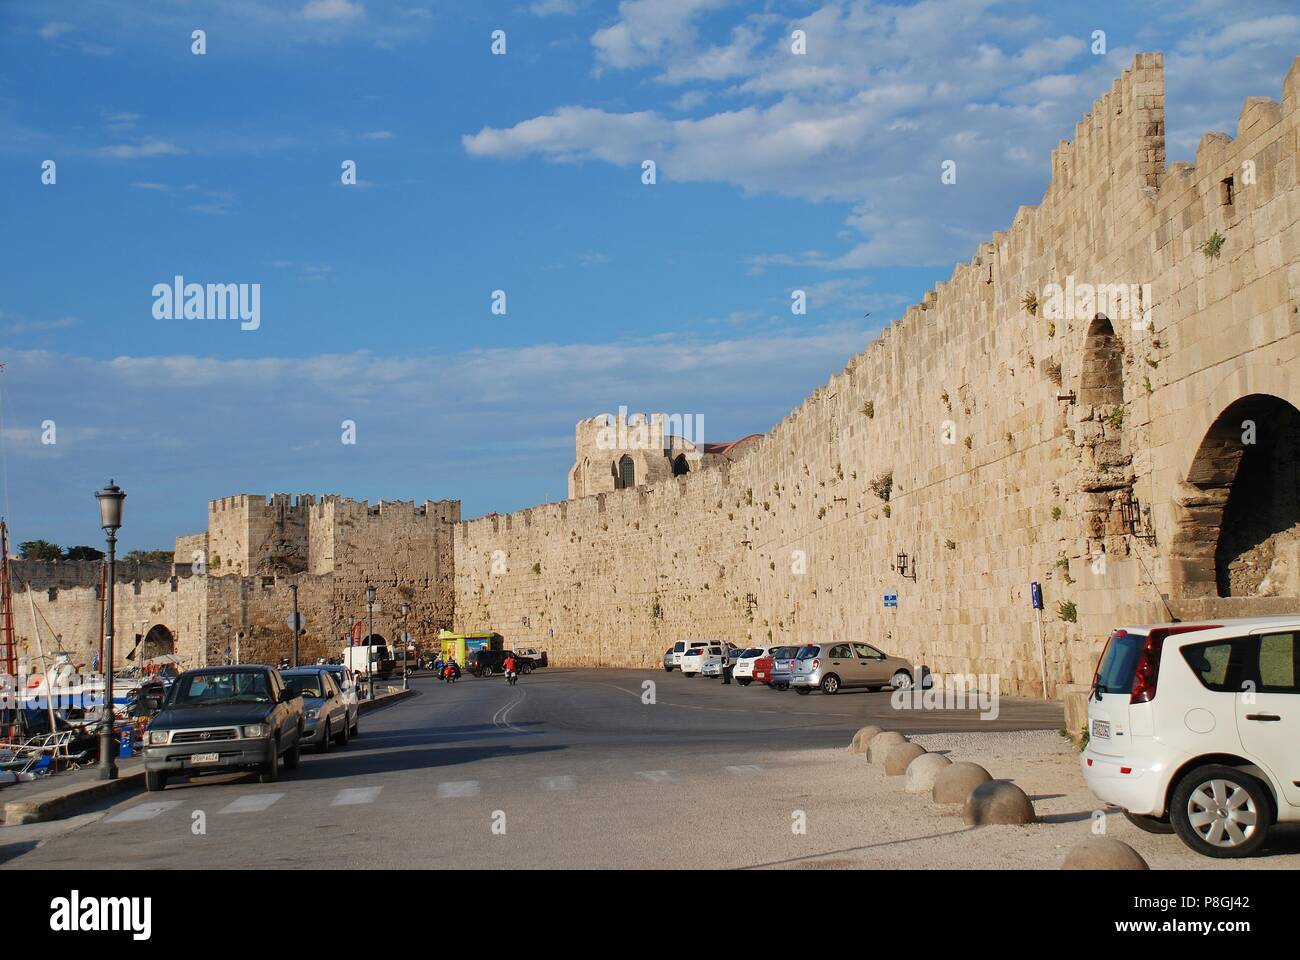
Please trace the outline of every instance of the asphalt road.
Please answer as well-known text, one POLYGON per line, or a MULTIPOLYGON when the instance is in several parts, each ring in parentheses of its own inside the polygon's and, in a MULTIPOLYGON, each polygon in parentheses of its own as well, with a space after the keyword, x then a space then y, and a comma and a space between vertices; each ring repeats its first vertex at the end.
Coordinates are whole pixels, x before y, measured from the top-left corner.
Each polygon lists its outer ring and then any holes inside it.
POLYGON ((140 793, 58 823, 0 828, 0 863, 4 868, 587 867, 668 867, 753 866, 780 860, 789 845, 794 810, 817 811, 823 824, 845 823, 844 838, 824 829, 828 843, 870 836, 869 824, 853 822, 855 786, 826 748, 844 748, 857 728, 872 722, 903 733, 1059 729, 1063 724, 1059 705, 1003 698, 997 720, 982 720, 975 711, 896 711, 887 691, 805 695, 649 671, 555 669, 532 674, 512 688, 501 678, 465 678, 451 686, 426 677, 412 681, 420 695, 362 717, 360 738, 325 755, 304 755, 301 767, 264 786, 251 775, 215 774, 171 784, 163 794, 140 793), (757 839, 746 836, 745 822, 754 822, 757 839), (653 680, 653 703, 642 685, 653 680))

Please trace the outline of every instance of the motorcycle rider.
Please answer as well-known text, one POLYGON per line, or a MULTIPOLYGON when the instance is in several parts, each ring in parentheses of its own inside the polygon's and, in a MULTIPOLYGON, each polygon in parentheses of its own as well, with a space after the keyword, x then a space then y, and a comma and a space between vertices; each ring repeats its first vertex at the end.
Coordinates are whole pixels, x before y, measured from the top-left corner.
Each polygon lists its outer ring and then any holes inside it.
POLYGON ((504 661, 503 666, 508 683, 513 686, 516 683, 518 676, 517 672, 518 668, 518 663, 512 651, 507 656, 504 661))

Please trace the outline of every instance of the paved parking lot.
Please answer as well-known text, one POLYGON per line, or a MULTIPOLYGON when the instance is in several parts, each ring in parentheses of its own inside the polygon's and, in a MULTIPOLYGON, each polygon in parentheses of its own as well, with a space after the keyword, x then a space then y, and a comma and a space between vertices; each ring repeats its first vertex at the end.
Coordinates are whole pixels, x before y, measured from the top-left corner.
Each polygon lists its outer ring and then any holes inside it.
MULTIPOLYGON (((1091 807, 1069 747, 1056 732, 1062 725, 1059 705, 1003 699, 997 721, 981 720, 975 711, 894 711, 888 693, 794 694, 646 671, 556 670, 534 673, 512 689, 500 677, 447 685, 424 677, 413 681, 421 695, 362 718, 362 736, 342 751, 304 756, 301 768, 266 786, 250 776, 214 775, 170 786, 163 794, 137 794, 62 823, 0 828, 0 861, 7 867, 410 867, 709 867, 1050 866, 1089 825, 1091 807), (935 739, 926 745, 976 759, 982 749, 995 776, 1016 776, 1049 819, 1036 827, 968 830, 952 811, 937 810, 844 749, 856 729, 870 722, 935 739)), ((1172 864, 1186 862, 1177 840, 1151 837, 1172 864)))

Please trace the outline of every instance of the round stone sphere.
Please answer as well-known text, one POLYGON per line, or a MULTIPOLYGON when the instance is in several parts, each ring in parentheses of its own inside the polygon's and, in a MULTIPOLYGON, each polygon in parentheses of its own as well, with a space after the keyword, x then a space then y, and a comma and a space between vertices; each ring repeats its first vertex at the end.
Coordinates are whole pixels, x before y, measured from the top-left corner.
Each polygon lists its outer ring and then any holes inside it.
POLYGON ((880 726, 870 725, 857 730, 849 747, 849 752, 854 753, 867 753, 871 740, 884 731, 880 726))
POLYGON ((963 809, 963 818, 968 825, 979 826, 1001 824, 1028 824, 1037 821, 1032 803, 1022 789, 1010 782, 990 780, 977 786, 970 794, 963 809))
POLYGON ((930 793, 933 789, 935 778, 939 771, 951 765, 951 761, 945 755, 934 753, 923 753, 911 761, 908 765, 905 772, 905 791, 913 793, 930 793))
POLYGON ((1065 870, 1150 870, 1149 866, 1141 855, 1133 848, 1124 842, 1104 836, 1091 836, 1076 844, 1067 854, 1061 868, 1065 870))
POLYGON ((901 744, 896 744, 886 752, 884 767, 886 776, 903 776, 909 766, 913 761, 927 752, 922 746, 912 742, 906 742, 901 744))
POLYGON ((965 803, 971 792, 981 784, 992 779, 990 774, 979 764, 963 761, 953 763, 948 767, 939 771, 936 775, 932 792, 932 801, 942 804, 965 803))
POLYGON ((874 765, 884 766, 885 758, 889 750, 896 745, 908 742, 906 737, 900 733, 892 731, 887 731, 876 735, 870 742, 867 750, 869 762, 874 765))

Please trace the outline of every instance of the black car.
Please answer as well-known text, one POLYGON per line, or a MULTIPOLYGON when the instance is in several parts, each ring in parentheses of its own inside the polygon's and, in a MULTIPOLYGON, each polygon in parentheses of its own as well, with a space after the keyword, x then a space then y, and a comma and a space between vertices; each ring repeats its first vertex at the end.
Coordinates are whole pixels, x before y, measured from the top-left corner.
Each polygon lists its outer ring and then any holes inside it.
POLYGON ((281 757, 287 770, 297 768, 304 731, 304 708, 301 694, 270 666, 240 665, 203 668, 184 672, 172 686, 146 731, 144 749, 147 790, 164 790, 169 775, 255 769, 263 783, 277 780, 281 757))
POLYGON ((529 658, 520 656, 509 650, 491 650, 481 649, 471 655, 467 667, 468 671, 476 677, 489 676, 494 673, 504 673, 504 662, 509 657, 514 656, 518 664, 518 672, 525 674, 531 673, 534 668, 534 662, 529 658))

